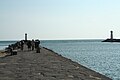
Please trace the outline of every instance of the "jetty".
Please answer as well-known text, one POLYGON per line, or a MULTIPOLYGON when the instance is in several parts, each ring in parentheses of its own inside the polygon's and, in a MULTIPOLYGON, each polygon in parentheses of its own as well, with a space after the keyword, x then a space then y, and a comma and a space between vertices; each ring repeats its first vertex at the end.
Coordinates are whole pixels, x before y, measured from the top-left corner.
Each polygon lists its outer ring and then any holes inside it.
POLYGON ((120 42, 120 39, 114 39, 113 36, 113 31, 110 31, 110 38, 107 39, 102 41, 103 42, 120 42))
POLYGON ((32 40, 27 40, 27 34, 25 34, 25 40, 20 40, 22 41, 17 42, 14 44, 9 45, 6 49, 8 51, 1 51, 0 60, 0 80, 113 80, 99 73, 92 70, 81 65, 76 62, 75 62, 70 59, 68 59, 60 55, 52 50, 46 48, 39 45, 39 40, 35 40, 35 47, 31 46, 31 48, 28 46, 34 41, 32 40))
POLYGON ((36 53, 36 50, 28 50, 26 44, 24 44, 23 50, 18 49, 17 52, 17 54, 13 55, 7 55, 0 57, 0 80, 113 80, 99 73, 85 67, 81 65, 76 62, 73 62, 73 61, 62 56, 58 54, 51 50, 44 47, 40 47, 40 53, 36 53))

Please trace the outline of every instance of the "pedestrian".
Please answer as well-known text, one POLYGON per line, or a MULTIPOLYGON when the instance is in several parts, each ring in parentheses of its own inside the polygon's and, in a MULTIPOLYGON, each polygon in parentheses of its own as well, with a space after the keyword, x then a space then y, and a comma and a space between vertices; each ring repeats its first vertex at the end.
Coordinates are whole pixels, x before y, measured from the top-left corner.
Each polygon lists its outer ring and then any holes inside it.
POLYGON ((31 41, 29 41, 31 40, 27 41, 28 50, 31 50, 31 41))
POLYGON ((35 43, 33 39, 32 39, 31 43, 32 49, 33 51, 35 47, 35 43))
POLYGON ((22 41, 20 41, 20 46, 21 50, 23 50, 24 42, 22 41))
POLYGON ((35 40, 35 43, 36 53, 40 53, 40 47, 39 46, 40 42, 37 38, 37 40, 35 40))

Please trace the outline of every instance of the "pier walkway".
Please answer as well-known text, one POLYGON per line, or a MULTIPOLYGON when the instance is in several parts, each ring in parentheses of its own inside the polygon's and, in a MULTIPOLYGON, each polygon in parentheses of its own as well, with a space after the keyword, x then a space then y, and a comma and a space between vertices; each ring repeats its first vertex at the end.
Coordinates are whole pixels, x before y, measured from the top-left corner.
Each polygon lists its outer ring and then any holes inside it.
POLYGON ((22 50, 24 51, 19 51, 18 50, 17 55, 9 56, 0 58, 0 80, 111 80, 111 79, 102 75, 87 68, 83 66, 78 64, 79 63, 74 62, 69 59, 63 57, 57 54, 52 51, 45 48, 41 48, 41 52, 39 53, 34 52, 36 51, 29 51, 26 49, 22 50))

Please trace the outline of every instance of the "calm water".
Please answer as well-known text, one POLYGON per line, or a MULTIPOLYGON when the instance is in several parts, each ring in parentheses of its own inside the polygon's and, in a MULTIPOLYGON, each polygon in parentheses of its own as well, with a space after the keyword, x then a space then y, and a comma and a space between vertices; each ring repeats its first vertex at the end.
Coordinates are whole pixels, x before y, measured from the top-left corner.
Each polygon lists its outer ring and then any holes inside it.
POLYGON ((72 59, 72 60, 77 62, 85 66, 94 70, 111 78, 114 80, 120 80, 120 43, 110 43, 100 42, 103 40, 61 40, 63 41, 58 40, 54 41, 55 40, 51 41, 42 41, 42 45, 48 48, 53 50, 58 53, 61 54, 66 57, 72 59))
MULTIPOLYGON (((45 41, 41 41, 41 45, 48 48, 53 50, 58 53, 79 63, 100 73, 105 75, 113 79, 114 80, 120 80, 120 43, 110 43, 100 42, 103 40, 43 40, 45 41)), ((6 46, 10 44, 15 43, 15 41, 9 41, 11 42, 7 41, 9 42, 2 41, 2 43, 0 40, 0 49, 2 49, 6 46)))
POLYGON ((0 41, 0 50, 5 49, 5 47, 6 47, 11 44, 13 44, 18 41, 0 41))

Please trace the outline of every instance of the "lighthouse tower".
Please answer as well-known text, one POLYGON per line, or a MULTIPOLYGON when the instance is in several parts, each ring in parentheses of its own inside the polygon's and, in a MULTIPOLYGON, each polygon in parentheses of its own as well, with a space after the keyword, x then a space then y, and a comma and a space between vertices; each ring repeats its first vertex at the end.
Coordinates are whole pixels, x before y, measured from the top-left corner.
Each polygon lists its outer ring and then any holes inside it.
POLYGON ((110 39, 113 40, 113 31, 110 31, 111 35, 110 34, 110 39))
POLYGON ((25 33, 25 41, 27 41, 27 33, 25 33))

